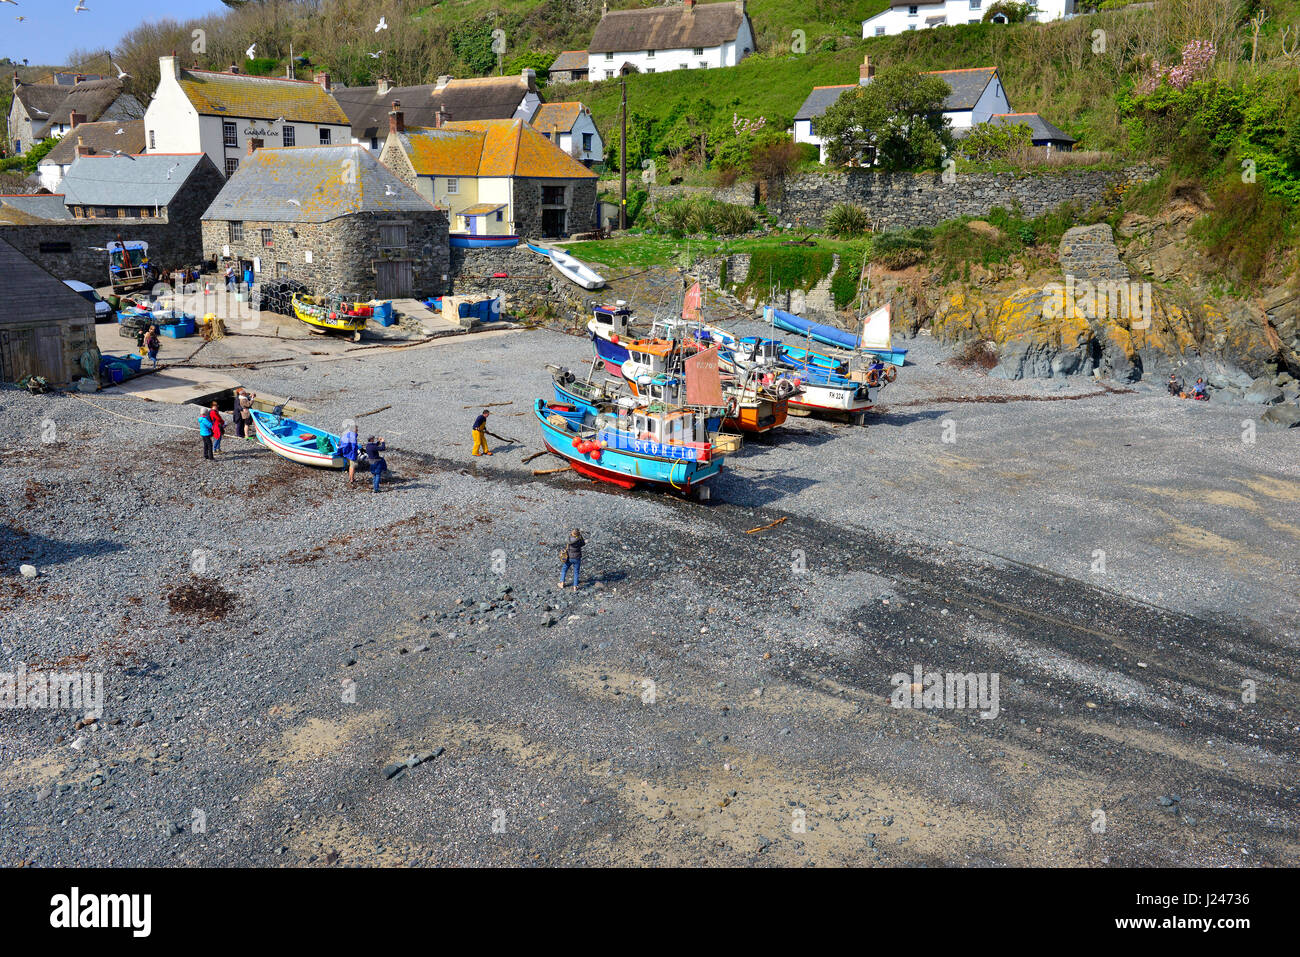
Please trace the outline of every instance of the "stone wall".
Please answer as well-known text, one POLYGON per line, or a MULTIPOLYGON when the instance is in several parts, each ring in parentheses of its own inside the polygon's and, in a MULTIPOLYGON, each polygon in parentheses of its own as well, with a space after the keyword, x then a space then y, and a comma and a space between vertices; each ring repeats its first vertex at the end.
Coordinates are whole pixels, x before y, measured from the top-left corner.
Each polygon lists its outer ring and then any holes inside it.
POLYGON ((451 270, 447 215, 443 210, 423 212, 365 213, 341 217, 326 223, 244 222, 242 242, 230 242, 228 222, 221 220, 204 221, 202 228, 204 257, 218 260, 218 272, 223 272, 226 246, 232 259, 261 259, 262 271, 256 277, 257 283, 278 278, 277 263, 287 263, 287 277, 302 283, 314 294, 323 295, 333 292, 360 299, 378 297, 375 262, 387 259, 411 261, 414 298, 442 295, 448 288, 451 270), (407 247, 390 255, 380 255, 380 227, 398 224, 407 225, 407 247), (272 246, 263 246, 262 229, 271 230, 272 246), (306 251, 312 251, 312 263, 306 263, 306 251))
POLYGON ((515 228, 518 235, 525 237, 540 237, 544 235, 542 227, 543 187, 565 185, 567 206, 566 227, 567 234, 587 233, 598 227, 596 178, 587 178, 561 181, 521 177, 516 177, 513 183, 515 228))
POLYGON ((1072 170, 1049 174, 975 173, 958 174, 954 183, 945 183, 939 173, 914 174, 861 171, 805 175, 786 180, 781 191, 772 190, 767 204, 780 223, 800 228, 821 228, 827 213, 838 203, 852 203, 866 209, 877 230, 931 225, 962 216, 984 217, 995 207, 1010 209, 1018 205, 1023 216, 1032 218, 1071 202, 1087 207, 1103 199, 1114 186, 1146 181, 1156 174, 1151 167, 1132 167, 1122 170, 1072 170))
MULTIPOLYGON (((651 185, 648 189, 650 199, 655 202, 665 202, 685 196, 701 195, 717 201, 749 207, 754 207, 759 202, 760 190, 758 184, 747 180, 737 182, 728 187, 706 187, 679 185, 651 185)), ((641 184, 637 181, 629 183, 629 190, 641 184)))
POLYGON ((452 293, 459 295, 504 295, 503 313, 515 317, 538 311, 549 310, 565 315, 586 314, 591 298, 599 299, 604 293, 587 291, 560 276, 546 259, 521 244, 517 247, 469 249, 455 248, 451 249, 452 293))

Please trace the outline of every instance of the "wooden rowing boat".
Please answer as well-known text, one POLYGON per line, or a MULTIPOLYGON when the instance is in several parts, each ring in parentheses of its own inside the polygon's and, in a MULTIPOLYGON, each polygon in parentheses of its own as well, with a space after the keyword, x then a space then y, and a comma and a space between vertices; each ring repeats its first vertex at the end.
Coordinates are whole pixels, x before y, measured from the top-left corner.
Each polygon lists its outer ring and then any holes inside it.
POLYGON ((302 464, 325 468, 342 469, 347 462, 338 452, 340 438, 336 435, 289 418, 280 417, 258 410, 252 410, 252 417, 257 437, 267 448, 286 459, 302 464))

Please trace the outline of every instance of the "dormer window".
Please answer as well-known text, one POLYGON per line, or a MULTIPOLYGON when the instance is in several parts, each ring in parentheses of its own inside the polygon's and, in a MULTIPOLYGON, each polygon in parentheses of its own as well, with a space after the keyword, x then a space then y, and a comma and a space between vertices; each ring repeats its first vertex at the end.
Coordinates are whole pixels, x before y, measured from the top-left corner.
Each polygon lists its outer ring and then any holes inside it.
POLYGON ((913 17, 918 15, 918 5, 910 5, 908 8, 908 16, 913 17))

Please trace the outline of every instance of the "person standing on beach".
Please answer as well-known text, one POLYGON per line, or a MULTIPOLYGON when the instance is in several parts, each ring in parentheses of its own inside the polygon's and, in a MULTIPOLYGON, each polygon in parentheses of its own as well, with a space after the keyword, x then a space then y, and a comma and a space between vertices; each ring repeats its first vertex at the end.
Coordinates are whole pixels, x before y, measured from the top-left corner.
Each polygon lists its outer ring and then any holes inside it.
POLYGON ((224 420, 220 412, 216 401, 212 401, 207 414, 212 424, 213 452, 220 453, 220 445, 223 434, 223 430, 224 420))
POLYGON ((339 454, 347 461, 347 471, 350 486, 355 483, 355 472, 360 451, 359 437, 354 424, 346 423, 346 430, 341 438, 338 450, 339 454))
POLYGON ((234 291, 236 284, 236 276, 233 264, 228 264, 224 274, 227 292, 234 291))
POLYGON ((473 443, 473 456, 485 455, 489 456, 493 454, 488 448, 486 441, 486 426, 488 417, 490 413, 488 409, 484 409, 474 422, 472 427, 473 443))
POLYGON ((158 355, 160 347, 160 336, 156 325, 151 325, 143 340, 143 345, 154 368, 158 367, 158 355))
POLYGON ((582 553, 586 542, 579 529, 573 528, 570 533, 567 544, 561 553, 564 560, 559 588, 563 590, 571 566, 573 570, 573 587, 575 591, 578 586, 582 553))
POLYGON ((214 428, 212 419, 210 415, 210 410, 200 410, 198 421, 199 430, 203 446, 203 459, 214 459, 213 450, 213 436, 214 428))
POLYGON ((373 483, 372 490, 375 494, 379 492, 380 479, 383 472, 387 470, 387 463, 380 453, 386 450, 386 444, 382 436, 378 437, 370 436, 367 441, 365 448, 365 453, 368 461, 373 483))
POLYGON ((255 430, 252 423, 252 401, 257 395, 241 388, 238 392, 238 400, 234 414, 240 418, 242 433, 245 438, 251 440, 255 440, 255 430))

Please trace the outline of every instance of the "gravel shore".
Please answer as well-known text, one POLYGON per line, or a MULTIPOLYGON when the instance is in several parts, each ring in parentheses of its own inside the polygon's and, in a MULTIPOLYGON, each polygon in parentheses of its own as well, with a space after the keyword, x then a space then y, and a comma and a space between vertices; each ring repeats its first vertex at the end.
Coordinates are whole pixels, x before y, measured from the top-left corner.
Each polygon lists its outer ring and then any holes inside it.
POLYGON ((1259 408, 1191 402, 1082 380, 1002 381, 950 365, 943 348, 922 336, 865 427, 801 418, 729 459, 708 504, 595 486, 570 472, 537 478, 521 456, 541 448, 529 403, 550 390, 544 362, 578 366, 591 351, 586 340, 543 329, 447 339, 434 345, 315 356, 233 372, 244 385, 312 410, 301 418, 324 428, 385 405, 358 427, 387 438, 392 475, 380 495, 228 435, 215 462, 201 460, 194 408, 105 396, 0 394, 0 668, 103 674, 104 716, 84 727, 68 709, 0 710, 0 865, 676 864, 1039 865, 1297 865, 1297 647, 1300 642, 1300 453, 1296 433, 1249 429, 1259 408), (999 676, 997 717, 972 709, 891 707, 892 677, 915 668, 999 676), (572 526, 585 531, 584 588, 559 592, 557 550, 572 526), (471 458, 469 423, 490 402, 492 431, 520 441, 471 458))

